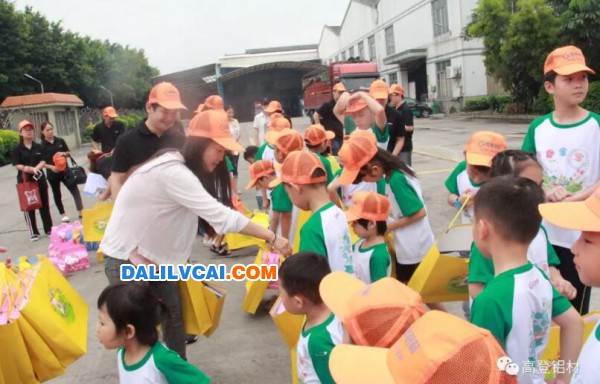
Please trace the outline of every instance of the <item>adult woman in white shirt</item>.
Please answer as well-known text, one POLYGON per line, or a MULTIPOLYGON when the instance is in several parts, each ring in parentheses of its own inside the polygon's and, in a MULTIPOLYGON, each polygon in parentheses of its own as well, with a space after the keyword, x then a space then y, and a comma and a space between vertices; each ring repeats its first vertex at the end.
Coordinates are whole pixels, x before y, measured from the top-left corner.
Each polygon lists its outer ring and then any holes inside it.
MULTIPOLYGON (((183 264, 189 259, 196 236, 199 216, 201 225, 207 234, 237 232, 263 239, 284 254, 292 253, 287 239, 276 236, 273 232, 251 222, 244 216, 231 208, 231 190, 227 168, 224 159, 226 151, 243 151, 242 147, 233 139, 229 130, 227 114, 221 110, 211 110, 200 113, 191 120, 185 146, 180 150, 167 151, 157 155, 141 166, 129 177, 119 193, 101 245, 105 255, 105 272, 110 283, 120 281, 120 265, 125 264, 183 264)), ((185 338, 176 281, 149 282, 155 292, 169 308, 170 316, 163 326, 165 344, 185 358, 185 338)))

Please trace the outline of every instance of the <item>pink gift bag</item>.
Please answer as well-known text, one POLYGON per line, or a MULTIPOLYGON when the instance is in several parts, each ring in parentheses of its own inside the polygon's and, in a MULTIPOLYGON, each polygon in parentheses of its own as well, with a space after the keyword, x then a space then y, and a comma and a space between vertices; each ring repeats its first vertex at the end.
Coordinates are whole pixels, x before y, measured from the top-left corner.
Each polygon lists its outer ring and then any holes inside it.
MULTIPOLYGON (((267 251, 263 251, 262 258, 262 264, 272 265, 273 264, 280 266, 280 264, 281 258, 279 254, 267 251)), ((268 289, 278 289, 279 285, 278 281, 273 281, 268 285, 268 289)))

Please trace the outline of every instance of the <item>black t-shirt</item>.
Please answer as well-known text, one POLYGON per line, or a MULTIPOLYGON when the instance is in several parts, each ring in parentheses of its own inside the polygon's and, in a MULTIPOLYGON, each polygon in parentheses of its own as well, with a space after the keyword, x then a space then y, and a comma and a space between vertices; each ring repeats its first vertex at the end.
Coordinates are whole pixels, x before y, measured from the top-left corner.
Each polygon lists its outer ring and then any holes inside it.
POLYGON ((113 154, 113 160, 112 172, 126 173, 132 167, 140 164, 151 158, 154 153, 160 149, 171 148, 180 149, 185 142, 185 136, 173 129, 167 130, 164 134, 159 137, 148 129, 144 121, 139 126, 124 133, 117 141, 113 154))
POLYGON ((118 137, 125 132, 124 124, 118 121, 114 121, 111 127, 107 127, 104 122, 100 122, 94 127, 92 135, 92 140, 97 143, 100 143, 102 152, 107 153, 112 151, 116 144, 118 137))
POLYGON ((338 120, 333 111, 336 103, 332 98, 332 100, 323 104, 317 111, 320 117, 320 122, 326 130, 333 131, 338 139, 343 139, 343 124, 338 120))
MULTIPOLYGON (((54 137, 53 143, 48 142, 44 139, 42 139, 41 145, 43 149, 43 154, 45 162, 50 165, 54 165, 53 156, 58 152, 71 152, 66 142, 62 138, 58 137, 54 137)), ((55 180, 60 179, 64 176, 64 172, 60 172, 56 173, 50 170, 45 171, 49 180, 55 180)))
POLYGON ((389 129, 389 137, 390 135, 387 151, 392 152, 395 146, 397 139, 406 136, 405 126, 400 114, 397 110, 386 104, 385 109, 386 117, 389 129))
MULTIPOLYGON (((397 109, 401 116, 404 126, 414 126, 414 118, 412 112, 406 102, 403 102, 397 109)), ((406 132, 405 140, 404 145, 401 151, 404 152, 413 151, 413 143, 412 139, 414 131, 410 132, 406 132)))
MULTIPOLYGON (((21 165, 33 167, 37 166, 40 162, 44 160, 43 149, 41 145, 33 141, 31 148, 29 150, 23 143, 19 143, 13 150, 11 154, 11 158, 13 166, 21 164, 21 165)), ((22 177, 22 172, 18 170, 17 175, 17 182, 19 183, 23 182, 22 177)), ((25 173, 28 181, 33 181, 33 174, 25 173)))

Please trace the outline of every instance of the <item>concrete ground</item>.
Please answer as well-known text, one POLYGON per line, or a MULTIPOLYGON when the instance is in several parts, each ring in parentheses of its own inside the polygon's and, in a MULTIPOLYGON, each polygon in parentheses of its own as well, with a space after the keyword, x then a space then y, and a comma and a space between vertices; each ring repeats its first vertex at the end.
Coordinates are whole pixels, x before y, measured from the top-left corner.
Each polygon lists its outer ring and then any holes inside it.
MULTIPOLYGON (((236 282, 222 284, 228 291, 219 329, 209 338, 202 338, 196 343, 188 347, 188 359, 211 376, 214 383, 290 383, 291 375, 290 356, 266 310, 261 308, 254 317, 241 310, 241 303, 245 294, 244 284, 236 282)), ((462 157, 462 149, 469 135, 478 130, 493 130, 507 135, 510 148, 519 148, 528 125, 453 118, 438 119, 416 119, 415 148, 413 162, 423 188, 430 220, 437 237, 449 223, 455 211, 446 204, 447 193, 443 185, 444 180, 462 157)), ((94 331, 97 315, 95 303, 99 293, 107 283, 102 265, 97 262, 93 251, 90 255, 91 269, 71 275, 68 279, 90 305, 87 354, 71 365, 64 376, 49 382, 54 384, 71 383, 97 384, 118 382, 115 352, 104 350, 97 340, 94 331)), ((8 256, 16 258, 21 255, 32 255, 46 253, 49 240, 46 236, 36 243, 30 243, 22 214, 19 210, 15 188, 15 172, 11 166, 0 167, 0 187, 5 193, 0 202, 0 244, 9 247, 8 256)), ((256 253, 255 249, 251 248, 235 252, 234 256, 226 259, 214 257, 198 238, 195 243, 192 258, 193 262, 211 263, 216 262, 232 265, 236 263, 251 263, 256 253)), ((76 217, 74 203, 67 190, 63 188, 63 199, 69 215, 76 217)), ((242 188, 248 181, 248 164, 241 158, 239 184, 242 188)), ((254 191, 243 192, 243 200, 248 207, 255 208, 254 191)), ((252 135, 251 123, 243 123, 242 128, 244 145, 252 135)), ((597 290, 593 290, 591 309, 600 310, 600 296, 597 290)), ((75 151, 75 158, 84 165, 88 147, 75 151)), ((308 119, 300 118, 294 120, 294 126, 302 131, 309 124, 308 119)), ((454 314, 461 315, 460 303, 451 303, 447 306, 454 314)), ((59 223, 60 217, 52 202, 52 213, 55 223, 59 223)), ((94 203, 94 198, 84 197, 85 207, 91 207, 94 203)), ((273 296, 273 291, 266 298, 273 296)))

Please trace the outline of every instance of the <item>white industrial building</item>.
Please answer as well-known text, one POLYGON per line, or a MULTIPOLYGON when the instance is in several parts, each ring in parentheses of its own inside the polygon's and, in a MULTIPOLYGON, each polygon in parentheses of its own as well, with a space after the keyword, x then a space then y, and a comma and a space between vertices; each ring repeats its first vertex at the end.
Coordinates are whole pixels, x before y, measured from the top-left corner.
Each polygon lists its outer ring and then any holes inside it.
POLYGON ((319 57, 325 65, 353 57, 377 62, 381 75, 389 84, 398 83, 404 87, 408 96, 423 101, 438 101, 446 112, 452 105, 459 109, 464 98, 502 92, 497 84, 486 75, 483 60, 483 43, 478 39, 465 41, 461 36, 470 19, 472 11, 477 6, 477 0, 350 0, 341 26, 324 26, 318 48, 319 57))

